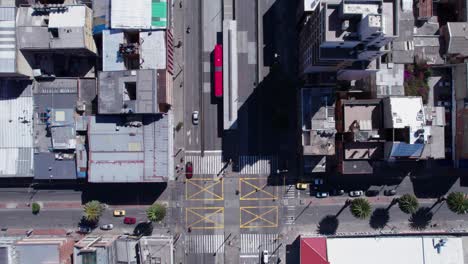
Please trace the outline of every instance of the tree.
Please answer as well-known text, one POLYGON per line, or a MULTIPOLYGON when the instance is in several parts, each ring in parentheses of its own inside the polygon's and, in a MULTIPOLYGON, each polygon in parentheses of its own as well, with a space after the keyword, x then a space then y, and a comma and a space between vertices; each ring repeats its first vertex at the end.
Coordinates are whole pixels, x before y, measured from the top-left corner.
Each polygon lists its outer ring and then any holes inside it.
POLYGON ((369 217, 371 213, 372 209, 370 204, 368 200, 364 198, 355 198, 351 203, 350 209, 353 216, 360 219, 365 219, 369 217))
POLYGON ((461 192, 453 192, 448 195, 447 200, 447 204, 449 209, 453 212, 459 214, 466 214, 468 211, 468 199, 467 195, 461 192))
POLYGON ((400 210, 407 214, 411 214, 415 213, 418 209, 419 208, 419 204, 417 199, 414 195, 410 194, 406 194, 398 198, 398 202, 400 210))
POLYGON ((99 219, 102 214, 104 210, 104 206, 98 201, 94 200, 85 204, 83 208, 84 208, 84 219, 88 221, 95 224, 99 222, 99 219))
POLYGON ((157 203, 155 203, 148 208, 146 212, 147 214, 147 218, 152 222, 158 222, 165 218, 166 212, 166 208, 164 205, 157 203))
POLYGON ((33 202, 31 206, 32 210, 32 213, 35 215, 39 213, 40 211, 40 205, 38 203, 34 202, 34 204, 33 202))

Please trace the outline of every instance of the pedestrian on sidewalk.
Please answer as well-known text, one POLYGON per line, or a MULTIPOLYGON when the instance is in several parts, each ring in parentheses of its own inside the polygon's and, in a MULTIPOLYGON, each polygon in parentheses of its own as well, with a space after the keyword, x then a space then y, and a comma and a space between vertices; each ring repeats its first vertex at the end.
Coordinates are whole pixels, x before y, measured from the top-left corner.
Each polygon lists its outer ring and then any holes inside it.
POLYGON ((186 33, 189 34, 191 29, 189 25, 186 30, 186 33))

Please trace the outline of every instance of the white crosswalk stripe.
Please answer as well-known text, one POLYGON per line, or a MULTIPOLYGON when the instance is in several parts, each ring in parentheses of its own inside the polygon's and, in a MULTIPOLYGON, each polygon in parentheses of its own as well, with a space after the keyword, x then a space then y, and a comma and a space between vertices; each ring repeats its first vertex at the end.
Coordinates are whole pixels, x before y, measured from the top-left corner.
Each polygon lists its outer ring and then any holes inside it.
POLYGON ((277 156, 239 156, 239 162, 240 174, 269 174, 276 173, 277 167, 277 156))
POLYGON ((261 251, 266 250, 271 253, 276 249, 278 242, 278 234, 241 234, 241 254, 259 254, 261 251))
POLYGON ((187 253, 224 253, 224 235, 186 235, 185 240, 186 249, 187 253))
POLYGON ((296 189, 294 185, 287 185, 286 188, 286 192, 283 196, 283 199, 296 199, 296 189))
POLYGON ((188 162, 192 162, 193 166, 193 173, 196 174, 216 174, 220 173, 224 166, 226 164, 222 162, 222 156, 220 155, 206 155, 202 157, 200 156, 189 155, 191 156, 186 156, 185 159, 188 162))

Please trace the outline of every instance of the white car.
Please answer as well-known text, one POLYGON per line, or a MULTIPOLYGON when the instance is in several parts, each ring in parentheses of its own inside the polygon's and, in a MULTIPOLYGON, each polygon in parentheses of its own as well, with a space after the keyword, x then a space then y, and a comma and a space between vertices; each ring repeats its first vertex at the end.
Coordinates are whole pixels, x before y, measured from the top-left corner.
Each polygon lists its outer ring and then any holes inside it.
POLYGON ((317 185, 322 185, 324 181, 322 181, 324 180, 320 178, 316 178, 315 180, 314 178, 314 184, 317 185))
POLYGON ((198 125, 199 123, 199 112, 197 111, 193 111, 192 116, 192 122, 194 125, 198 125))
POLYGON ((262 253, 262 263, 266 264, 267 262, 268 264, 269 260, 268 251, 266 250, 265 249, 262 253))
POLYGON ((317 198, 325 198, 329 196, 328 192, 317 192, 316 195, 317 198))
POLYGON ((102 231, 103 230, 112 230, 114 226, 112 225, 114 224, 106 224, 104 225, 103 225, 100 227, 102 231))
POLYGON ((352 197, 358 197, 363 195, 363 191, 359 190, 355 191, 353 191, 349 192, 349 196, 352 197))

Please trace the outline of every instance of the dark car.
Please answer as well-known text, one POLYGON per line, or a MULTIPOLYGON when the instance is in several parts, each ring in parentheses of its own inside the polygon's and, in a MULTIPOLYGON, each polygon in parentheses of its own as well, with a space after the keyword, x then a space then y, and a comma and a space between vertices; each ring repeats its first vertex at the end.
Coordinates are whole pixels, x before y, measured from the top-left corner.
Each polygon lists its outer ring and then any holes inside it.
POLYGON ((126 224, 130 224, 129 225, 137 223, 136 222, 136 218, 134 217, 125 217, 123 221, 125 225, 126 224))
POLYGON ((78 231, 78 233, 84 234, 88 234, 92 232, 92 228, 88 226, 79 226, 78 231))
POLYGON ((345 191, 341 189, 334 189, 331 191, 331 195, 334 196, 339 196, 344 195, 345 191))
POLYGON ((377 190, 367 190, 365 194, 367 195, 365 196, 372 197, 379 195, 379 191, 377 190))
POLYGON ((392 196, 396 194, 396 190, 394 189, 390 189, 392 190, 385 190, 384 193, 385 196, 392 196))
POLYGON ((187 179, 191 179, 193 176, 193 166, 192 162, 187 162, 186 165, 186 169, 185 167, 186 173, 186 177, 187 179))

